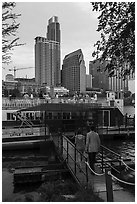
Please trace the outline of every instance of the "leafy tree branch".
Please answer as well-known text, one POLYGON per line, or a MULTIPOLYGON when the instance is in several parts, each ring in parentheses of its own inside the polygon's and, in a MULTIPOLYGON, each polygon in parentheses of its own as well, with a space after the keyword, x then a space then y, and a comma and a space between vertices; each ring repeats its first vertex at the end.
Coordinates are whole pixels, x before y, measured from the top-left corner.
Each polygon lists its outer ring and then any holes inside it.
POLYGON ((24 45, 20 43, 18 43, 19 37, 15 36, 17 35, 17 31, 20 25, 21 24, 16 22, 16 20, 22 15, 20 14, 13 13, 13 9, 16 5, 16 3, 14 2, 3 2, 2 5, 2 63, 7 63, 11 62, 11 58, 12 52, 10 51, 12 51, 14 47, 24 45))
POLYGON ((108 70, 109 74, 113 76, 116 72, 119 69, 122 76, 126 76, 130 74, 135 72, 135 2, 93 2, 92 5, 92 11, 98 11, 101 13, 98 17, 99 23, 98 21, 98 26, 97 31, 101 33, 101 37, 99 41, 96 42, 94 46, 95 50, 92 54, 92 56, 101 61, 105 60, 110 62, 106 65, 105 71, 106 70, 108 70))

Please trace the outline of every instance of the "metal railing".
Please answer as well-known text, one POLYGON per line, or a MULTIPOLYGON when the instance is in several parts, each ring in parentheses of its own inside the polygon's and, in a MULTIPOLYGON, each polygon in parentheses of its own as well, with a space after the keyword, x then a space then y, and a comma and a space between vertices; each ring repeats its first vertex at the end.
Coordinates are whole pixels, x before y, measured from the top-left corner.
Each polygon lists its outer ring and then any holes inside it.
POLYGON ((125 135, 130 136, 130 134, 134 134, 135 132, 135 128, 134 123, 132 123, 128 124, 125 128, 125 125, 122 125, 110 127, 106 126, 107 127, 101 127, 97 128, 99 136, 100 135, 118 135, 127 134, 125 135))
POLYGON ((120 174, 121 174, 121 171, 118 171, 113 164, 114 163, 118 165, 120 170, 122 166, 123 163, 125 166, 125 168, 129 168, 130 170, 135 171, 135 170, 131 168, 125 163, 123 158, 120 155, 106 147, 102 145, 101 144, 100 152, 98 155, 98 159, 97 163, 101 164, 102 173, 98 173, 92 170, 88 162, 88 158, 77 149, 76 150, 76 145, 71 142, 67 137, 61 134, 56 137, 53 136, 53 140, 56 146, 57 150, 59 154, 65 161, 72 174, 81 187, 83 187, 83 183, 87 188, 89 185, 89 177, 90 179, 89 173, 91 172, 95 174, 93 175, 100 176, 105 176, 106 191, 107 201, 113 201, 113 187, 112 187, 114 180, 121 183, 128 185, 134 186, 136 184, 129 182, 127 182, 119 178, 112 173, 112 168, 116 172, 120 174), (77 159, 77 154, 79 154, 85 162, 83 162, 82 169, 79 165, 77 159), (77 172, 80 170, 82 176, 79 177, 79 173, 77 172), (108 155, 109 152, 109 157, 108 155))
POLYGON ((63 159, 64 161, 65 159, 66 163, 72 174, 80 186, 82 187, 83 182, 86 183, 86 187, 88 184, 88 179, 89 181, 88 172, 88 167, 86 163, 84 161, 83 164, 85 165, 81 167, 79 166, 78 157, 81 157, 83 162, 84 160, 85 161, 87 162, 87 157, 83 154, 77 149, 75 144, 74 144, 65 136, 58 135, 57 137, 53 137, 54 142, 56 145, 58 152, 63 159), (83 178, 82 179, 82 183, 81 180, 79 178, 79 170, 81 173, 83 178))
POLYGON ((22 108, 25 107, 25 108, 34 106, 42 104, 48 102, 44 99, 40 99, 38 98, 32 99, 12 99, 10 100, 6 98, 7 99, 2 99, 2 108, 16 108, 14 107, 18 108, 22 108))
POLYGON ((98 155, 100 159, 102 172, 104 171, 104 167, 105 169, 107 164, 109 166, 110 163, 112 167, 112 163, 116 163, 120 165, 118 166, 121 167, 121 162, 122 158, 121 155, 120 155, 106 147, 102 145, 101 144, 100 153, 99 155, 98 155))

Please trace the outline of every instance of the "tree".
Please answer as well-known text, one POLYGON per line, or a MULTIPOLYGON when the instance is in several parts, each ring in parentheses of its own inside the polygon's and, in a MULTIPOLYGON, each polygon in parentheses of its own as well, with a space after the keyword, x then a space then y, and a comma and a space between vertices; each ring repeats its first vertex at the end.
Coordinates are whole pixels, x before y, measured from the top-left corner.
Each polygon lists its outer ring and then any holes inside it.
POLYGON ((120 72, 120 75, 125 76, 135 72, 135 2, 95 2, 93 3, 92 4, 92 11, 98 11, 101 13, 98 17, 99 22, 97 31, 100 32, 101 38, 100 40, 95 43, 95 50, 92 54, 93 57, 96 57, 96 59, 100 59, 100 61, 104 61, 105 60, 110 62, 106 64, 105 70, 108 70, 109 76, 113 76, 118 68, 120 72))
POLYGON ((16 5, 16 3, 14 2, 3 2, 2 5, 2 63, 7 63, 11 62, 11 55, 10 51, 13 50, 14 47, 17 46, 24 45, 17 42, 19 39, 20 38, 16 36, 16 33, 19 27, 20 23, 15 22, 20 15, 21 14, 17 14, 13 13, 13 9, 16 5))

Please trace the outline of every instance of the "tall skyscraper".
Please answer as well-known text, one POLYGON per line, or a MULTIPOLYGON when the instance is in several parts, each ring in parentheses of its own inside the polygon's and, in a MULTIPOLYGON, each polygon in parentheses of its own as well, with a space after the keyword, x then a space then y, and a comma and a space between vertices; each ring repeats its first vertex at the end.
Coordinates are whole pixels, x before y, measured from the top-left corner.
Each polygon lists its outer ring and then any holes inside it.
POLYGON ((53 16, 53 17, 49 19, 48 23, 47 32, 47 39, 49 40, 56 41, 60 43, 60 24, 58 22, 58 17, 57 16, 53 16))
POLYGON ((36 37, 35 40, 35 76, 36 82, 40 85, 44 84, 50 86, 58 86, 60 83, 60 43, 59 43, 55 41, 50 41, 43 37, 36 37))
POLYGON ((64 61, 63 59, 62 76, 62 83, 65 88, 69 89, 69 90, 71 93, 76 92, 81 92, 81 93, 86 91, 86 69, 83 54, 81 50, 81 49, 78 50, 73 52, 65 56, 64 61))
POLYGON ((60 85, 61 81, 60 70, 60 26, 58 22, 58 18, 54 16, 51 18, 50 18, 48 22, 49 24, 47 27, 47 38, 43 37, 36 37, 35 40, 35 77, 36 81, 39 85, 43 85, 44 84, 48 86, 56 86, 60 85))

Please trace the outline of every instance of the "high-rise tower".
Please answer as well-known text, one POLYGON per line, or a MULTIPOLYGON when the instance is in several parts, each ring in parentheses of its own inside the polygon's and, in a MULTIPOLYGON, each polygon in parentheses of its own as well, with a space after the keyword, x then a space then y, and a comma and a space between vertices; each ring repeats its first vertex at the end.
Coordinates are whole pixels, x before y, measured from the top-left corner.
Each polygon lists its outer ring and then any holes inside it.
POLYGON ((55 17, 50 18, 48 22, 49 24, 47 27, 47 38, 43 37, 36 37, 35 40, 35 76, 36 82, 40 85, 44 84, 50 86, 56 86, 60 85, 61 81, 60 76, 60 33, 60 26, 58 22, 58 18, 54 16, 55 17))
POLYGON ((49 19, 47 29, 47 39, 49 40, 56 41, 60 43, 60 25, 58 21, 58 17, 57 16, 53 16, 53 17, 49 19))
POLYGON ((63 61, 62 74, 62 83, 65 88, 69 89, 71 93, 76 92, 84 93, 86 90, 86 69, 84 59, 84 57, 81 49, 79 49, 65 56, 65 57, 63 61))
POLYGON ((40 85, 45 84, 49 86, 58 86, 60 83, 60 45, 58 42, 54 41, 50 41, 43 37, 36 37, 35 40, 35 76, 36 82, 40 85))

